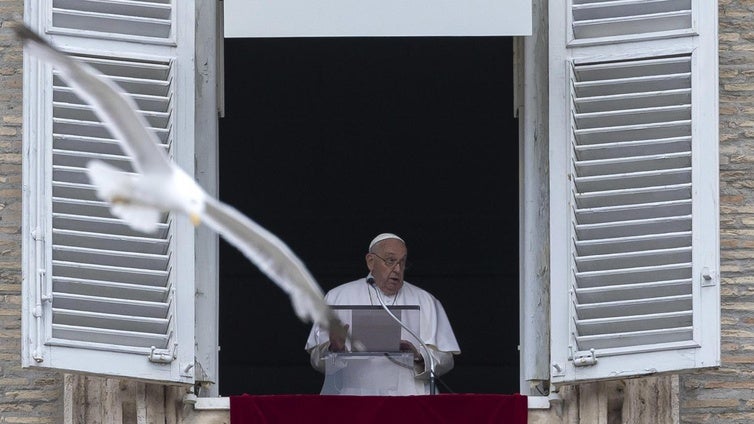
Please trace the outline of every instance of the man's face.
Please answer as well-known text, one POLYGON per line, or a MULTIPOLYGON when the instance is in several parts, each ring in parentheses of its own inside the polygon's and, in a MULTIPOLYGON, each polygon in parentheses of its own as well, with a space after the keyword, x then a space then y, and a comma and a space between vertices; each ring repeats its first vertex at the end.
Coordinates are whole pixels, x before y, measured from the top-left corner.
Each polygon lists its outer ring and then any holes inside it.
POLYGON ((372 250, 373 253, 368 253, 366 256, 367 265, 374 279, 376 284, 385 295, 394 295, 399 291, 403 284, 403 280, 407 255, 407 249, 402 241, 395 239, 387 239, 376 244, 372 250), (388 265, 393 261, 393 265, 388 265))

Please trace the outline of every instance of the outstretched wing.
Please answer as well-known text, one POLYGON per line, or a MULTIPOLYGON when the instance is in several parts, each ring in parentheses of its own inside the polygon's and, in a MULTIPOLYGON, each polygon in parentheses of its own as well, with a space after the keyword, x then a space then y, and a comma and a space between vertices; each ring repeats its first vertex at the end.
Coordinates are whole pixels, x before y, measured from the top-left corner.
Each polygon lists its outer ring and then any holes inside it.
POLYGON ((212 228, 238 249, 264 273, 291 297, 295 312, 303 320, 311 320, 326 328, 337 330, 342 328, 338 320, 326 303, 321 289, 299 258, 277 237, 235 209, 215 199, 207 196, 203 220, 205 224, 212 228))
POLYGON ((108 79, 101 77, 97 71, 87 64, 77 61, 57 49, 26 26, 18 24, 12 26, 30 53, 53 65, 67 82, 77 89, 77 93, 94 108, 94 112, 107 124, 133 161, 137 171, 148 174, 169 174, 171 170, 170 163, 165 152, 160 149, 158 139, 143 116, 137 112, 138 109, 130 97, 124 95, 120 89, 108 79))

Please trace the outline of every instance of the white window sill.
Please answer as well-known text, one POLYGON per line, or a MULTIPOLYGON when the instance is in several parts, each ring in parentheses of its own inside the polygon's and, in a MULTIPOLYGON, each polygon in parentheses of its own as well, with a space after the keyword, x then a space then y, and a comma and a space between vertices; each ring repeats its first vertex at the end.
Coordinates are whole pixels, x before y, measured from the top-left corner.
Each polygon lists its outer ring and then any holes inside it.
POLYGON ((194 410, 230 410, 230 397, 218 397, 214 398, 206 397, 201 397, 196 399, 196 403, 194 405, 194 410))
POLYGON ((528 408, 530 410, 546 410, 550 408, 551 397, 545 396, 527 396, 528 408))
MULTIPOLYGON (((207 398, 203 397, 201 398, 197 398, 193 408, 196 410, 202 411, 221 410, 229 410, 230 406, 230 397, 207 398)), ((533 410, 550 409, 550 398, 545 396, 529 396, 527 398, 529 410, 533 410)))

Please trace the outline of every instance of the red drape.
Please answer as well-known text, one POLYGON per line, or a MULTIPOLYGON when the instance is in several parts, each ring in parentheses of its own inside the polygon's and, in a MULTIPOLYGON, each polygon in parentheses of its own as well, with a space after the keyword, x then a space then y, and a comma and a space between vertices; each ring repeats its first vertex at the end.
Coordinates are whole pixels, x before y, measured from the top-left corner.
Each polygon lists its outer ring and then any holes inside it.
POLYGON ((230 408, 231 424, 324 423, 377 423, 381 424, 408 423, 416 424, 425 423, 439 424, 480 423, 527 424, 527 397, 520 395, 465 394, 441 394, 433 396, 332 396, 310 395, 268 395, 256 396, 246 395, 230 397, 230 408))

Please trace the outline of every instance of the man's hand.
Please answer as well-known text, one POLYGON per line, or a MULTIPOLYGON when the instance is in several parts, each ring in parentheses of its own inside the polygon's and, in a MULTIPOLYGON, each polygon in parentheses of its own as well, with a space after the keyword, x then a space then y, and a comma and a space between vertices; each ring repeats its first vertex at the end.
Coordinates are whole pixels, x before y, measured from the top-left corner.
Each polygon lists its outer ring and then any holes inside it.
POLYGON ((342 332, 337 332, 329 331, 329 337, 330 343, 329 350, 332 352, 343 352, 345 349, 345 343, 346 339, 344 335, 348 334, 349 324, 344 324, 342 332))
POLYGON ((401 340, 400 345, 400 350, 403 352, 412 352, 414 355, 414 360, 415 362, 419 362, 423 361, 423 359, 422 355, 421 355, 413 344, 406 340, 401 340))

